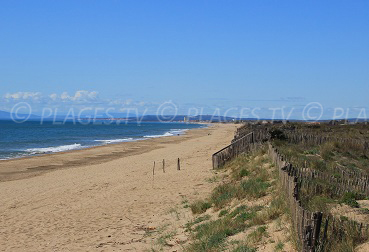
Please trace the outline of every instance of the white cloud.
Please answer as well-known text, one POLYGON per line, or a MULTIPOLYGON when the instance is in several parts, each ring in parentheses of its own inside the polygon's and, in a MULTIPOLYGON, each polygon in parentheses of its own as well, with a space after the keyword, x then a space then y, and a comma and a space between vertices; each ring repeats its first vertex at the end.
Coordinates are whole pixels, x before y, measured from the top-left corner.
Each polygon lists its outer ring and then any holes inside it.
POLYGON ((79 102, 77 103, 86 102, 95 102, 99 101, 98 94, 98 92, 94 91, 78 90, 80 91, 76 91, 74 95, 69 95, 67 92, 63 92, 59 95, 55 93, 50 94, 46 99, 50 102, 79 102))
POLYGON ((58 95, 54 93, 50 95, 49 94, 49 98, 53 101, 56 101, 58 99, 58 95))
POLYGON ((89 91, 81 90, 82 91, 77 91, 74 96, 73 98, 72 96, 72 100, 96 100, 98 96, 98 92, 94 91, 90 92, 89 91))
POLYGON ((43 95, 39 92, 17 92, 15 93, 9 93, 5 94, 4 98, 7 100, 30 100, 37 101, 41 100, 42 96, 43 95))
POLYGON ((70 98, 70 97, 67 92, 63 92, 60 97, 62 100, 66 100, 70 98))
POLYGON ((52 108, 52 109, 56 108, 60 110, 67 109, 71 108, 82 109, 87 106, 90 107, 113 108, 119 110, 123 108, 140 108, 153 107, 155 104, 150 103, 142 101, 136 101, 132 99, 104 99, 99 97, 99 93, 95 91, 79 90, 71 95, 66 92, 59 93, 43 94, 40 92, 25 92, 7 93, 0 98, 0 106, 4 106, 10 108, 17 103, 22 102, 26 102, 30 104, 33 108, 36 111, 42 110, 45 107, 52 108))
POLYGON ((94 91, 79 90, 78 92, 77 90, 73 96, 70 96, 67 92, 63 92, 60 96, 61 100, 64 101, 79 101, 81 102, 94 101, 98 100, 98 92, 94 91))

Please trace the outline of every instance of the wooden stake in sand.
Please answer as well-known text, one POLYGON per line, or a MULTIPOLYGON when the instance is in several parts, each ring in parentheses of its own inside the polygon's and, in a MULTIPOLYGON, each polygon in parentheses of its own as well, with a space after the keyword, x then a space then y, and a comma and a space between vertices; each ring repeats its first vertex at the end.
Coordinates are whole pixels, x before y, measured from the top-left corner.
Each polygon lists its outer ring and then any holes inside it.
POLYGON ((154 188, 154 182, 155 168, 155 162, 154 160, 153 171, 153 176, 152 185, 154 188))
POLYGON ((180 170, 180 159, 178 158, 177 166, 177 170, 180 170))
POLYGON ((163 173, 165 173, 165 160, 163 158, 163 173))
POLYGON ((155 174, 155 162, 154 160, 153 171, 153 177, 155 174))

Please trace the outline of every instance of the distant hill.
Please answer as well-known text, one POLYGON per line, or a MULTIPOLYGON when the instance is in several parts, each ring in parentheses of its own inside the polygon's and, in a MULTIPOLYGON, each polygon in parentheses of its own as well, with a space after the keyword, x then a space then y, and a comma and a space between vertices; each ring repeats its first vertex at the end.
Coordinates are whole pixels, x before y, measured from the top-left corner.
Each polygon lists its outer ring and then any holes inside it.
MULTIPOLYGON (((241 121, 261 121, 265 120, 267 121, 271 121, 271 119, 265 118, 258 119, 256 118, 243 118, 226 116, 200 115, 195 116, 177 115, 139 115, 123 113, 104 113, 96 115, 96 119, 119 119, 133 121, 144 121, 159 122, 180 121, 184 121, 184 119, 194 121, 209 121, 218 122, 241 121)), ((67 120, 72 120, 74 115, 58 115, 54 117, 54 114, 44 118, 45 121, 53 120, 60 121, 64 121, 67 116, 67 120)), ((11 113, 4 111, 0 111, 0 120, 12 120, 11 113)), ((351 122, 367 122, 369 119, 361 119, 351 118, 346 121, 351 122)), ((95 115, 91 115, 87 113, 81 115, 81 119, 95 118, 95 115)), ((31 114, 28 120, 41 120, 41 116, 31 114)), ((18 117, 25 118, 29 116, 25 114, 18 114, 18 117)), ((328 122, 331 120, 321 120, 318 122, 328 122)), ((284 121, 281 119, 276 119, 273 121, 284 121)), ((302 120, 295 120, 291 119, 290 121, 304 121, 302 120)), ((336 121, 342 121, 341 119, 336 121)), ((12 117, 16 118, 15 116, 12 117)), ((77 117, 74 118, 77 119, 77 117)))
MULTIPOLYGON (((0 111, 0 120, 12 120, 12 114, 9 112, 4 111, 0 111)), ((17 114, 17 115, 16 117, 13 113, 13 118, 26 118, 30 115, 26 114, 17 114)), ((40 119, 40 117, 35 115, 33 115, 31 114, 29 118, 30 119, 34 120, 35 119, 40 119)))

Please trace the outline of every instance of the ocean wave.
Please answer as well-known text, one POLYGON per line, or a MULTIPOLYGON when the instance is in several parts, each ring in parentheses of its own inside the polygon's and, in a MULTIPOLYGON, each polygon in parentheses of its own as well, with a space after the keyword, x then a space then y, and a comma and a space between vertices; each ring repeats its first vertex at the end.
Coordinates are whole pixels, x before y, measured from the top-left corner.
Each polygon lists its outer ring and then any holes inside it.
POLYGON ((119 142, 130 142, 138 140, 137 138, 136 140, 132 138, 122 138, 124 139, 119 139, 103 140, 93 140, 96 142, 101 142, 104 144, 121 143, 119 142))
POLYGON ((53 147, 39 148, 34 148, 26 149, 25 152, 27 152, 31 154, 35 154, 52 153, 59 152, 68 151, 76 149, 81 149, 83 145, 79 144, 75 143, 76 144, 69 145, 65 145, 53 147))
POLYGON ((170 136, 178 135, 182 135, 189 129, 171 129, 170 131, 165 133, 161 135, 151 135, 143 136, 146 138, 156 138, 170 136))

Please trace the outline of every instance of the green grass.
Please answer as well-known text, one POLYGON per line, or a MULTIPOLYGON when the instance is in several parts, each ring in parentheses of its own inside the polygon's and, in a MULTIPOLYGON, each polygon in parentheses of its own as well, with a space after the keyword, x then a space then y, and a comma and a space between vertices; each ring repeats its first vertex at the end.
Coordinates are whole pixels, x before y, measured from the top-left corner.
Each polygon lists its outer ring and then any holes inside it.
POLYGON ((275 196, 271 203, 269 207, 264 208, 263 210, 259 212, 252 218, 250 222, 250 226, 258 225, 262 225, 266 224, 270 221, 275 220, 281 216, 282 215, 288 212, 288 208, 285 199, 282 195, 275 195, 275 196))
POLYGON ((224 209, 220 211, 218 216, 220 217, 224 216, 228 214, 228 210, 224 209))
MULTIPOLYGON (((248 207, 244 205, 238 206, 235 210, 228 214, 227 218, 232 218, 241 222, 245 222, 253 219, 262 208, 263 210, 263 207, 261 206, 248 207)), ((250 226, 249 222, 246 226, 250 226)))
POLYGON ((241 245, 237 246, 234 250, 233 248, 232 252, 254 252, 258 251, 254 248, 252 248, 246 245, 241 245))
POLYGON ((218 182, 221 178, 218 176, 214 176, 210 178, 208 178, 205 180, 209 183, 213 183, 218 182))
POLYGON ((189 203, 187 199, 184 199, 181 203, 183 204, 183 208, 189 208, 189 206, 190 208, 189 203))
POLYGON ((162 246, 166 245, 167 241, 168 240, 173 238, 177 233, 174 231, 170 231, 172 232, 168 232, 162 235, 157 239, 157 243, 162 246))
MULTIPOLYGON (((303 123, 288 123, 286 124, 262 125, 246 125, 237 131, 251 132, 249 131, 268 130, 273 140, 273 144, 278 147, 279 152, 290 162, 296 166, 302 168, 304 167, 321 172, 338 179, 344 178, 341 173, 336 171, 336 166, 348 173, 353 173, 359 172, 369 175, 369 149, 363 145, 361 141, 369 142, 369 127, 367 124, 345 125, 329 125, 323 123, 319 125, 311 125, 303 123), (319 145, 312 142, 306 142, 294 143, 287 138, 289 133, 297 133, 297 135, 314 135, 318 137, 334 137, 348 139, 348 141, 342 142, 338 142, 334 139, 319 145), (354 139, 361 140, 356 143, 349 141, 354 139)), ((330 182, 323 179, 308 179, 309 184, 304 181, 301 184, 300 197, 303 207, 313 212, 320 211, 327 215, 330 211, 330 208, 340 203, 356 208, 360 207, 358 200, 364 199, 363 195, 357 194, 353 192, 342 195, 336 193, 340 185, 334 182, 330 182)), ((264 187, 260 185, 261 190, 257 189, 258 187, 246 185, 256 182, 247 182, 246 177, 250 180, 259 178, 259 182, 270 183, 269 187, 275 184, 268 179, 268 172, 251 156, 248 160, 246 165, 239 164, 233 173, 235 178, 240 182, 240 187, 237 191, 237 198, 256 198, 261 197, 272 190, 264 187), (250 172, 247 176, 240 177, 237 173, 243 168, 250 172), (261 170, 260 174, 257 169, 261 170)), ((324 251, 353 251, 356 246, 368 240, 369 236, 364 236, 358 233, 354 228, 350 227, 352 221, 344 217, 336 219, 340 222, 340 228, 329 229, 328 234, 329 240, 326 245, 324 251)), ((289 208, 279 200, 274 199, 270 206, 257 213, 248 223, 252 225, 264 225, 270 220, 276 219, 280 220, 280 216, 289 208)), ((284 250, 281 244, 277 244, 275 250, 284 250)))
POLYGON ((284 243, 280 241, 279 241, 275 247, 275 251, 283 251, 284 245, 284 243))
POLYGON ((202 222, 205 221, 209 220, 212 217, 209 215, 203 215, 205 216, 201 216, 197 218, 192 222, 187 223, 185 226, 187 231, 190 231, 193 226, 202 222))
POLYGON ((234 198, 237 196, 237 190, 238 192, 237 186, 236 186, 232 184, 223 184, 218 186, 213 190, 213 191, 210 198, 211 198, 211 201, 214 205, 218 209, 223 207, 228 203, 234 198))
POLYGON ((239 206, 228 215, 232 218, 243 212, 244 212, 249 208, 245 205, 240 205, 242 206, 239 206))
MULTIPOLYGON (((226 238, 244 231, 254 225, 254 221, 261 212, 265 212, 268 220, 274 219, 283 214, 284 209, 278 196, 267 209, 263 206, 256 206, 250 207, 246 205, 242 204, 233 209, 231 205, 244 199, 248 199, 252 200, 261 198, 267 194, 271 187, 275 188, 276 182, 271 182, 277 174, 270 171, 273 166, 269 166, 270 160, 266 154, 265 147, 250 154, 246 155, 242 155, 223 167, 224 171, 230 171, 230 176, 224 179, 223 183, 216 186, 213 190, 208 199, 197 201, 190 205, 192 212, 196 214, 203 213, 210 207, 220 211, 216 219, 210 219, 207 215, 199 217, 186 225, 187 230, 191 232, 192 240, 190 244, 186 247, 186 251, 202 251, 206 252, 210 251, 239 251, 252 252, 257 250, 248 243, 242 242, 238 244, 233 243, 226 238)), ((260 241, 263 237, 267 235, 266 226, 259 226, 248 238, 255 242, 260 241)))
POLYGON ((191 210, 193 214, 200 214, 206 212, 207 209, 211 208, 211 203, 208 202, 203 200, 198 200, 190 205, 191 210))
POLYGON ((194 241, 187 249, 187 251, 219 251, 226 247, 226 238, 234 235, 242 231, 246 228, 246 224, 242 222, 237 219, 233 219, 229 217, 225 217, 220 219, 201 224, 195 227, 194 232, 194 241))
POLYGON ((263 197, 267 194, 267 190, 270 186, 270 183, 264 181, 258 178, 257 179, 251 178, 247 180, 242 182, 240 186, 241 190, 241 195, 239 195, 239 198, 245 198, 245 197, 254 199, 263 197))
POLYGON ((235 180, 240 180, 245 177, 250 175, 250 171, 249 171, 245 168, 240 168, 242 169, 237 169, 233 171, 232 176, 235 180))
POLYGON ((213 191, 211 195, 210 200, 218 210, 222 208, 233 200, 234 198, 241 199, 247 198, 252 199, 256 199, 265 196, 269 187, 271 183, 265 182, 261 179, 257 178, 250 178, 250 179, 243 181, 239 184, 228 183, 217 186, 213 191))
POLYGON ((261 241, 263 237, 267 235, 266 226, 263 226, 259 227, 254 231, 248 235, 248 241, 252 243, 253 244, 255 244, 261 241))
POLYGON ((311 211, 317 211, 327 213, 330 211, 331 205, 335 203, 336 201, 333 199, 325 196, 319 195, 317 195, 303 200, 304 205, 311 211))
POLYGON ((351 192, 346 192, 342 197, 340 201, 340 203, 343 203, 351 207, 355 208, 359 208, 360 206, 357 200, 361 200, 365 199, 365 196, 357 193, 351 192))

